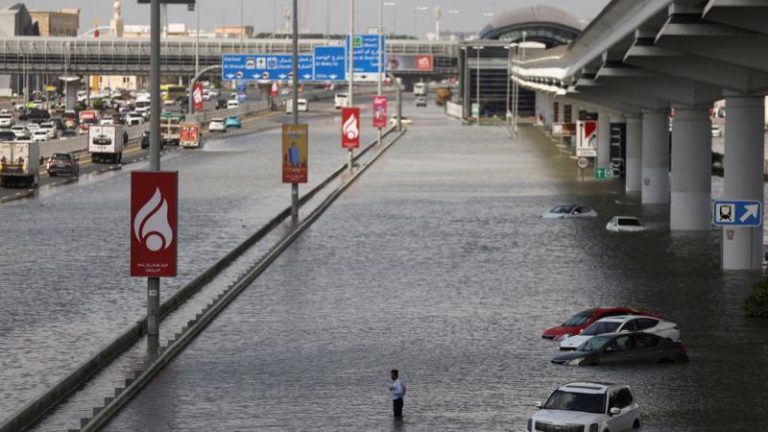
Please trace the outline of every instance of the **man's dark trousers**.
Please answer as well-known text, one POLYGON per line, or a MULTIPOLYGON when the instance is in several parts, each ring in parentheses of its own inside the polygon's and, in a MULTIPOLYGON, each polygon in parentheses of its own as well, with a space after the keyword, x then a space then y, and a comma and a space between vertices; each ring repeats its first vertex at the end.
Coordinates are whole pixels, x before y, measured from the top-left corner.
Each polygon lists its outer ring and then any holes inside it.
POLYGON ((403 399, 402 398, 393 400, 393 404, 394 416, 396 418, 402 418, 403 404, 403 399))

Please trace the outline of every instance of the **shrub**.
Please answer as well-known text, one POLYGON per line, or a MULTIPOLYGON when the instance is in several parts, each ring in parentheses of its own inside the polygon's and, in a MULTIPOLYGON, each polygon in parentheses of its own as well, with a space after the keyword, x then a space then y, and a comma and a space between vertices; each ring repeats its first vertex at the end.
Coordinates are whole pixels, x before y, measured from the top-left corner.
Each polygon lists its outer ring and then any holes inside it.
POLYGON ((768 278, 764 278, 753 286, 752 291, 746 300, 744 306, 746 315, 752 317, 763 317, 768 318, 768 278))

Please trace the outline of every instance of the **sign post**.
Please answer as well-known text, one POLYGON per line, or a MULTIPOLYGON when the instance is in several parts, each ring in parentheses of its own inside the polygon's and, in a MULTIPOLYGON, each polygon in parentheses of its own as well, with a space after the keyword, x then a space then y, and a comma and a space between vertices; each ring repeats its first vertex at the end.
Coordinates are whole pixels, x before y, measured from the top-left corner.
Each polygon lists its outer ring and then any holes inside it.
POLYGON ((758 227, 762 225, 762 219, 763 202, 756 200, 719 200, 713 202, 713 225, 723 227, 723 226, 736 227, 758 227))
POLYGON ((373 101, 373 127, 378 129, 378 145, 380 146, 382 143, 382 129, 386 127, 387 125, 388 98, 385 96, 378 95, 380 96, 374 96, 373 101))
POLYGON ((348 150, 348 171, 352 173, 353 151, 360 147, 360 109, 355 107, 347 107, 342 109, 342 125, 341 129, 342 139, 341 141, 342 147, 348 150))

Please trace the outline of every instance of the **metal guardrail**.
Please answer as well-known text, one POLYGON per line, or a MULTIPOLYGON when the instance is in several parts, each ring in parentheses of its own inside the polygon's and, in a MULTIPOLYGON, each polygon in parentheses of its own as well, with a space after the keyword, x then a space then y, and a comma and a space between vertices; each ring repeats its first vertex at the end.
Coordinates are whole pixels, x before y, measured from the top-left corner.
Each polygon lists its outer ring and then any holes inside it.
MULTIPOLYGON (((65 37, 0 37, 0 72, 17 72, 71 74, 103 74, 110 73, 122 75, 147 73, 150 60, 150 45, 148 39, 114 38, 85 39, 65 37)), ((205 67, 221 63, 221 55, 229 53, 291 53, 290 39, 258 39, 246 40, 241 44, 239 40, 229 39, 201 40, 198 49, 200 66, 205 67)), ((387 54, 430 54, 434 56, 434 72, 439 73, 445 69, 457 70, 458 43, 447 41, 425 41, 393 40, 387 42, 387 54)), ((176 38, 170 37, 163 40, 161 46, 161 69, 163 73, 176 73, 193 74, 195 69, 195 38, 176 38)), ((314 46, 341 45, 343 40, 323 39, 304 39, 299 42, 299 53, 312 53, 314 46)))

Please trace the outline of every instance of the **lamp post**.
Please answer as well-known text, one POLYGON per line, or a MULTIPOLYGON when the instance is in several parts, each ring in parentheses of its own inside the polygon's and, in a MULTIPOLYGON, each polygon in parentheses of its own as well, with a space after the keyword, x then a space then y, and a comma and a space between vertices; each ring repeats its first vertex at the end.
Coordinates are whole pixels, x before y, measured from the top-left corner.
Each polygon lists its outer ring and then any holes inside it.
MULTIPOLYGON (((397 30, 397 14, 396 10, 393 10, 393 24, 392 33, 393 37, 396 34, 397 30)), ((392 7, 396 7, 398 3, 394 2, 385 2, 384 1, 383 6, 392 7)))
POLYGON ((480 58, 480 52, 485 48, 482 46, 476 45, 472 47, 476 52, 476 82, 477 104, 477 112, 476 117, 477 125, 480 126, 481 99, 480 96, 480 75, 481 71, 480 58))
POLYGON ((199 72, 199 48, 200 26, 200 0, 195 0, 196 18, 196 26, 195 49, 195 76, 197 76, 199 72))
MULTIPOLYGON (((292 5, 292 95, 292 110, 293 124, 298 126, 299 122, 298 95, 299 79, 298 73, 299 64, 299 48, 298 44, 299 40, 298 19, 298 0, 293 0, 292 5)), ((299 192, 298 183, 294 182, 291 185, 291 213, 294 223, 298 221, 299 205, 299 192)))
MULTIPOLYGON (((349 0, 349 75, 348 80, 349 78, 348 106, 351 107, 354 105, 354 45, 355 21, 356 14, 355 11, 355 0, 349 0)), ((353 170, 353 149, 349 148, 348 151, 348 170, 351 174, 353 170)))

